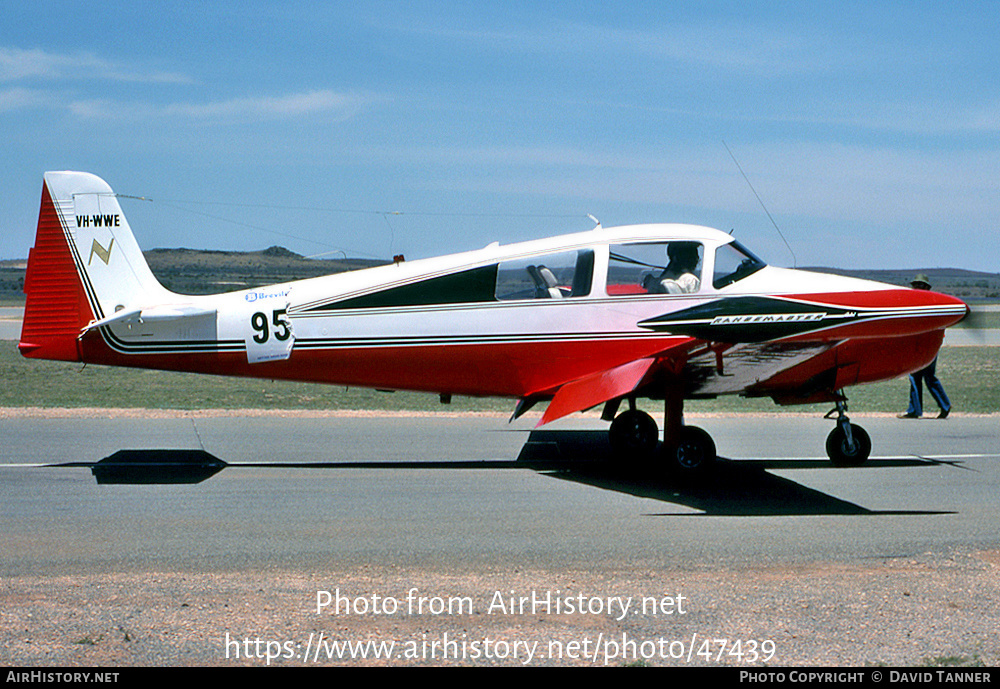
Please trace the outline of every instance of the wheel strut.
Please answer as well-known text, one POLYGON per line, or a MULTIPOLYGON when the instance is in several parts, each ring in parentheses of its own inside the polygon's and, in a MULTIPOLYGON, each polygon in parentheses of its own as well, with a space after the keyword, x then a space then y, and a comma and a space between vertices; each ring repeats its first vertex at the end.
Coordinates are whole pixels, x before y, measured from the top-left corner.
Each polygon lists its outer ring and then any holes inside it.
POLYGON ((826 447, 827 453, 832 463, 838 466, 858 466, 867 460, 871 451, 871 441, 869 435, 862 427, 851 423, 847 415, 847 397, 839 390, 835 408, 826 414, 824 418, 831 418, 836 414, 836 426, 827 438, 826 447))
POLYGON ((846 397, 842 399, 838 399, 835 404, 835 408, 828 413, 826 419, 836 413, 837 415, 836 424, 843 434, 846 442, 846 448, 850 451, 856 451, 857 447, 856 443, 853 437, 852 426, 847 415, 848 408, 846 397))
POLYGON ((667 460, 671 467, 678 470, 683 474, 694 475, 707 471, 716 460, 716 447, 710 435, 699 427, 685 425, 683 418, 684 390, 679 380, 669 381, 665 390, 664 413, 664 448, 667 460))

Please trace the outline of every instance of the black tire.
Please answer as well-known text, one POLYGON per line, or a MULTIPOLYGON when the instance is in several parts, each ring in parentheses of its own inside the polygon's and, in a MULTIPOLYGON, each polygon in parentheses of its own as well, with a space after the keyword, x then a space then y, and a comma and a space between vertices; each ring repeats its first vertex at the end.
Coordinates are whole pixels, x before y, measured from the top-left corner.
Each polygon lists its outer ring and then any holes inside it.
POLYGON ((670 458, 675 468, 684 474, 692 475, 706 472, 715 462, 717 455, 715 443, 709 433, 697 426, 683 426, 680 443, 672 453, 670 458))
POLYGON ((647 459, 653 455, 659 441, 659 430, 655 421, 651 415, 639 410, 628 410, 618 415, 612 423, 609 432, 609 437, 612 448, 616 453, 640 459, 647 459))
POLYGON ((847 438, 842 429, 838 425, 829 435, 826 442, 826 451, 832 463, 836 466, 845 467, 862 465, 870 456, 872 445, 870 437, 862 427, 854 424, 850 424, 852 434, 854 441, 854 448, 848 447, 847 438))

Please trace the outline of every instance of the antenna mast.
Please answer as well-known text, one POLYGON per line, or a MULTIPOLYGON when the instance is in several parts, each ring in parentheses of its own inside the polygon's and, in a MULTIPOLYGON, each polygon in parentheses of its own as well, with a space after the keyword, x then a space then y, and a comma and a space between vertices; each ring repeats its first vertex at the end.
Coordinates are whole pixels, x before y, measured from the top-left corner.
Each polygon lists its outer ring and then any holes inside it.
POLYGON ((724 140, 722 142, 724 146, 746 182, 757 199, 768 218, 776 230, 791 254, 793 259, 793 267, 797 267, 797 258, 794 252, 758 194, 751 183, 740 164, 724 140))

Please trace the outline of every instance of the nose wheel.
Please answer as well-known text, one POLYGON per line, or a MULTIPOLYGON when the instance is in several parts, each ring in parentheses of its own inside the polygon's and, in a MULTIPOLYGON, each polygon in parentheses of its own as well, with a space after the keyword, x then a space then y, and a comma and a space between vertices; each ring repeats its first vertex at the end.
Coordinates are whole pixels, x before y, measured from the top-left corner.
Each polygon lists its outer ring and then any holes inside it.
POLYGON ((829 458, 834 465, 844 467, 861 465, 869 458, 872 447, 870 436, 863 428, 850 422, 847 416, 846 397, 836 403, 836 407, 827 414, 824 418, 832 418, 833 414, 837 414, 836 426, 829 435, 826 442, 826 450, 829 458))

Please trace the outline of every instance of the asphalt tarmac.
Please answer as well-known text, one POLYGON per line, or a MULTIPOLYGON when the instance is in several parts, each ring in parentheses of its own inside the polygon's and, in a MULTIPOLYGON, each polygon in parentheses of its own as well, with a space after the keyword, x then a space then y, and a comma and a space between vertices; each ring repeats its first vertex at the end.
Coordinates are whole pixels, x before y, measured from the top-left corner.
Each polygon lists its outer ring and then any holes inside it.
POLYGON ((501 418, 262 416, 143 418, 141 413, 119 418, 2 418, 0 575, 146 571, 152 568, 231 571, 250 566, 315 567, 330 563, 448 564, 462 569, 516 563, 569 568, 631 568, 750 562, 821 562, 993 549, 1000 545, 1000 425, 995 417, 954 416, 944 421, 854 417, 874 438, 873 458, 862 468, 833 468, 823 457, 823 444, 833 422, 806 416, 688 418, 714 435, 721 458, 710 477, 692 480, 610 459, 602 422, 583 418, 532 433, 530 419, 510 425, 501 418), (98 461, 121 449, 201 449, 230 464, 218 474, 193 485, 99 485, 87 467, 24 466, 98 461))
POLYGON ((609 460, 604 423, 580 417, 534 433, 525 418, 511 426, 499 417, 436 417, 96 412, 94 418, 13 411, 0 420, 0 644, 6 666, 312 665, 506 665, 807 666, 994 665, 1000 662, 1000 535, 996 496, 1000 487, 998 418, 957 416, 942 421, 853 416, 874 438, 874 457, 861 468, 833 469, 821 454, 832 422, 808 416, 690 417, 714 435, 722 458, 710 477, 690 480, 609 460), (92 464, 127 448, 160 462, 168 450, 203 450, 229 464, 210 477, 192 484, 98 484, 89 466, 42 466, 55 463, 92 464))

